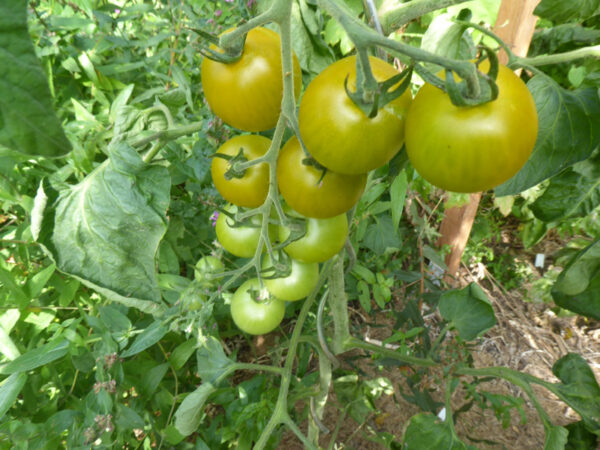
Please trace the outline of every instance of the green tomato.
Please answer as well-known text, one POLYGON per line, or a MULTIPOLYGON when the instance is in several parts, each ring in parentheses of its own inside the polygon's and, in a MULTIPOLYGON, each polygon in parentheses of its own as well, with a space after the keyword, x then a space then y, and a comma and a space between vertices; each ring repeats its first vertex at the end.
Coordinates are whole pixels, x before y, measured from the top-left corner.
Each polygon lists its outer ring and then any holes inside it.
POLYGON ((263 260, 263 280, 266 287, 272 295, 282 300, 291 301, 295 301, 300 300, 308 296, 313 290, 317 284, 319 276, 319 270, 318 263, 306 263, 289 258, 288 261, 279 261, 279 264, 289 264, 290 273, 286 276, 275 278, 269 278, 276 274, 270 257, 267 255, 263 260))
POLYGON ((245 281, 236 291, 231 301, 231 315, 233 320, 237 327, 248 334, 257 335, 269 333, 277 327, 283 319, 285 311, 285 302, 276 298, 270 294, 266 287, 261 285, 260 281, 256 278, 245 281))
MULTIPOLYGON (((258 215, 252 216, 248 221, 248 225, 234 227, 234 221, 221 212, 217 219, 215 229, 218 240, 225 250, 238 257, 247 258, 254 256, 260 237, 262 216, 258 215)), ((224 208, 228 213, 235 214, 239 209, 233 205, 229 205, 224 208)), ((269 227, 269 233, 272 241, 275 240, 274 228, 269 227)))
MULTIPOLYGON (((344 247, 348 233, 348 222, 345 213, 334 217, 324 219, 306 218, 306 231, 305 235, 285 246, 283 250, 294 259, 300 261, 309 263, 322 262, 326 261, 338 253, 344 247)), ((292 232, 289 228, 284 226, 278 226, 278 233, 280 242, 284 242, 292 232)), ((294 212, 290 216, 302 218, 303 217, 294 212)))
POLYGON ((211 255, 207 255, 199 259, 194 269, 195 277, 196 281, 207 282, 212 285, 223 277, 209 277, 224 271, 224 266, 222 262, 217 258, 211 255))

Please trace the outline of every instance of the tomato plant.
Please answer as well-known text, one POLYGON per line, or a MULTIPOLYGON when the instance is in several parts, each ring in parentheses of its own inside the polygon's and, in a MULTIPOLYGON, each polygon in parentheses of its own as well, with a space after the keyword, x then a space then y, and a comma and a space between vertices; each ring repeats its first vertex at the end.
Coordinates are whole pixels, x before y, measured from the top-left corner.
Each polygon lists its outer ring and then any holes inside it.
POLYGON ((264 201, 269 191, 269 166, 265 163, 252 165, 239 174, 229 172, 232 167, 231 162, 237 160, 236 156, 242 151, 243 157, 240 161, 253 160, 265 154, 269 148, 271 142, 268 138, 258 135, 242 135, 233 138, 225 142, 217 151, 211 163, 211 175, 215 187, 226 200, 238 206, 251 208, 260 206, 264 201), (232 159, 224 158, 218 155, 223 155, 232 159))
MULTIPOLYGON (((410 107, 406 123, 406 147, 409 159, 419 174, 435 186, 454 192, 477 192, 492 188, 511 178, 525 164, 536 142, 538 127, 536 107, 531 94, 521 79, 505 66, 500 66, 496 82, 500 92, 496 100, 478 106, 460 107, 453 105, 446 93, 427 83, 420 89, 410 107)), ((487 65, 485 61, 481 68, 485 70, 487 65)))
POLYGON ((277 273, 275 269, 271 258, 267 255, 263 260, 262 266, 263 270, 262 274, 264 283, 267 288, 272 295, 282 300, 291 301, 301 300, 309 295, 315 287, 318 281, 319 273, 319 268, 317 263, 307 263, 288 258, 276 260, 277 264, 288 265, 289 273, 280 277, 276 277, 277 273))
POLYGON ((277 178, 279 190, 285 201, 290 207, 304 216, 316 218, 327 218, 336 216, 347 211, 357 203, 361 196, 365 187, 367 178, 366 174, 350 175, 339 174, 329 170, 324 171, 312 165, 302 163, 307 158, 298 140, 294 135, 284 146, 280 151, 277 166, 277 178))
MULTIPOLYGON (((283 94, 283 81, 281 67, 281 44, 279 34, 267 28, 255 28, 248 32, 240 60, 227 64, 204 58, 201 68, 201 80, 205 97, 212 111, 227 124, 241 130, 256 132, 271 129, 276 125, 279 116, 283 94)), ((301 88, 301 70, 297 59, 294 55, 294 90, 297 98, 301 88)))
MULTIPOLYGON (((215 229, 218 240, 225 250, 234 255, 240 257, 248 258, 254 256, 259 242, 261 231, 261 215, 256 215, 251 217, 246 224, 242 224, 236 225, 234 220, 223 213, 220 213, 217 219, 215 229)), ((228 205, 224 210, 231 214, 235 214, 239 209, 232 205, 228 205)))
MULTIPOLYGON (((325 219, 305 218, 305 234, 298 239, 291 242, 284 247, 284 251, 294 259, 305 262, 322 262, 326 261, 338 253, 343 247, 346 241, 348 234, 348 222, 345 213, 334 217, 325 219)), ((278 234, 280 242, 284 242, 290 235, 292 230, 288 227, 284 226, 278 226, 278 234)), ((291 217, 301 218, 299 214, 290 213, 291 217)))
MULTIPOLYGON (((348 96, 344 87, 344 81, 348 76, 348 90, 356 90, 356 57, 352 56, 337 61, 325 69, 308 85, 300 103, 299 116, 300 134, 309 153, 322 165, 335 172, 346 174, 359 174, 368 172, 386 163, 401 149, 404 139, 404 124, 411 97, 408 91, 379 110, 376 116, 370 119, 358 108, 348 96)), ((399 74, 394 67, 375 57, 369 57, 371 68, 376 81, 383 81, 399 74)))
POLYGON ((268 333, 275 329, 281 322, 284 316, 285 310, 285 302, 274 297, 269 292, 260 282, 257 278, 253 278, 244 282, 235 292, 231 301, 231 315, 234 322, 241 330, 249 334, 258 335, 268 333))

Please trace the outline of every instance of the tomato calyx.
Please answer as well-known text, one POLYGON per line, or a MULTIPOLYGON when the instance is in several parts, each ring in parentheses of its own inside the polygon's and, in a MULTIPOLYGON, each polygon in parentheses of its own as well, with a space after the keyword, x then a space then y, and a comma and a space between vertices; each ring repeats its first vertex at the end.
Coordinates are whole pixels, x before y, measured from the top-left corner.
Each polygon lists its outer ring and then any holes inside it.
POLYGON ((302 238, 306 235, 307 231, 306 226, 306 220, 299 218, 293 218, 285 225, 290 231, 290 233, 284 241, 279 243, 274 249, 278 250, 283 248, 289 244, 302 238))
POLYGON ((234 223, 228 223, 229 228, 238 228, 242 227, 249 228, 261 228, 260 224, 253 223, 250 217, 241 221, 237 219, 236 214, 226 210, 225 208, 217 207, 218 212, 228 217, 234 223))
POLYGON ((357 87, 355 92, 351 92, 348 86, 349 73, 344 80, 344 88, 348 96, 359 109, 369 118, 373 118, 377 116, 378 110, 402 95, 410 85, 411 78, 413 67, 411 65, 398 74, 382 82, 376 82, 376 88, 372 91, 368 92, 365 88, 362 82, 363 75, 361 70, 357 66, 357 78, 356 85, 357 87), (401 84, 393 90, 392 87, 401 82, 401 84))
POLYGON ((447 94, 454 105, 459 106, 475 106, 495 100, 498 96, 499 92, 498 87, 495 81, 497 77, 499 64, 497 56, 491 48, 483 46, 483 48, 489 61, 490 66, 487 75, 477 71, 479 85, 481 90, 480 95, 476 97, 471 96, 469 92, 469 87, 466 81, 456 82, 450 70, 446 68, 445 86, 447 94))
POLYGON ((275 279, 288 277, 292 272, 292 260, 284 251, 279 251, 275 254, 273 254, 273 258, 268 258, 267 265, 262 267, 261 274, 262 279, 275 279))
POLYGON ((199 51, 203 56, 214 61, 226 64, 234 63, 240 59, 242 55, 246 38, 246 33, 231 43, 232 44, 225 48, 221 46, 220 38, 199 28, 189 28, 196 33, 205 41, 216 46, 221 51, 214 51, 203 41, 200 47, 199 51))
POLYGON ((228 170, 225 172, 224 177, 226 180, 230 180, 234 178, 238 178, 239 179, 244 177, 246 172, 246 168, 239 168, 239 163, 244 163, 248 161, 244 154, 243 148, 241 146, 237 154, 233 156, 218 152, 211 155, 211 157, 216 157, 224 159, 229 162, 228 170))

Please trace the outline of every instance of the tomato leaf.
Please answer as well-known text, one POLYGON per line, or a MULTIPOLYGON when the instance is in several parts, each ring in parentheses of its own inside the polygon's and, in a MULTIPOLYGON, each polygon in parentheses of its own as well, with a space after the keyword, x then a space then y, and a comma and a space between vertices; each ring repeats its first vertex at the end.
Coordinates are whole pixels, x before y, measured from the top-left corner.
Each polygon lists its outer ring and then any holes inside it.
POLYGON ((71 146, 53 109, 53 101, 45 74, 31 42, 27 26, 27 0, 12 0, 0 3, 0 144, 27 154, 55 157, 63 155, 71 150, 71 146))
POLYGON ((363 246, 370 249, 379 255, 383 254, 388 248, 399 248, 402 246, 402 242, 398 234, 398 229, 393 224, 391 216, 386 215, 376 217, 376 223, 369 225, 365 234, 363 242, 363 246))
MULTIPOLYGON (((470 34, 465 26, 454 22, 451 14, 443 14, 436 17, 427 29, 423 36, 421 44, 421 48, 428 51, 448 58, 457 59, 473 59, 476 55, 476 48, 470 34)), ((429 68, 433 73, 442 70, 440 66, 431 64, 429 68)))
POLYGON ((233 364, 233 361, 227 357, 219 340, 211 336, 205 338, 202 347, 199 348, 196 353, 197 366, 198 374, 204 382, 211 382, 223 374, 229 365, 233 364))
POLYGON ((476 283, 472 283, 463 289, 444 292, 440 297, 439 306, 440 314, 456 328, 463 339, 467 341, 474 339, 487 331, 496 324, 496 320, 493 308, 484 291, 476 283))
POLYGON ((560 0, 542 0, 540 4, 534 9, 534 14, 540 17, 556 22, 563 23, 573 21, 582 21, 598 13, 600 6, 600 0, 572 0, 568 1, 560 0))
POLYGON ((568 436, 568 449, 586 449, 597 448, 598 443, 598 437, 589 431, 585 426, 584 421, 580 421, 569 424, 566 427, 569 433, 568 436))
POLYGON ((175 426, 179 432, 185 436, 192 434, 197 429, 200 424, 203 413, 204 405, 209 396, 217 389, 210 383, 203 383, 194 391, 187 395, 175 413, 175 426))
POLYGON ((36 212, 31 222, 38 224, 34 236, 56 263, 59 270, 74 277, 108 298, 152 314, 160 313, 163 309, 156 275, 155 261, 158 245, 167 228, 166 210, 169 203, 170 181, 168 170, 163 166, 145 164, 134 149, 124 143, 109 148, 110 157, 80 183, 60 192, 56 204, 48 200, 43 184, 36 197, 36 212))
POLYGON ((568 430, 562 426, 558 426, 547 424, 545 424, 545 437, 544 450, 564 450, 566 444, 568 440, 568 430))
POLYGON ((155 344, 168 332, 168 328, 160 321, 154 321, 151 325, 144 329, 142 333, 138 335, 129 349, 120 354, 123 359, 139 353, 155 344))
POLYGON ((587 428, 595 434, 600 435, 600 387, 590 367, 580 354, 570 353, 557 360, 552 369, 555 376, 560 379, 562 383, 558 383, 553 385, 556 394, 580 415, 587 428))
POLYGON ((565 268, 559 276, 552 289, 552 296, 557 305, 565 309, 596 319, 600 319, 600 238, 578 253, 565 268))
POLYGON ((495 189, 496 196, 513 195, 519 193, 562 171, 575 163, 589 158, 594 150, 600 143, 600 129, 597 125, 597 117, 600 117, 600 99, 595 88, 567 91, 546 75, 536 75, 527 84, 535 100, 539 122, 538 137, 531 156, 522 169, 510 180, 495 189))
POLYGON ((404 448, 418 449, 419 448, 426 448, 432 450, 470 450, 475 448, 460 441, 453 431, 450 425, 429 413, 420 413, 411 417, 410 421, 403 438, 404 448))
POLYGON ((576 164, 550 179, 550 184, 546 190, 530 207, 535 216, 539 219, 546 222, 556 221, 570 217, 584 217, 593 211, 600 203, 600 158, 593 158, 576 164))

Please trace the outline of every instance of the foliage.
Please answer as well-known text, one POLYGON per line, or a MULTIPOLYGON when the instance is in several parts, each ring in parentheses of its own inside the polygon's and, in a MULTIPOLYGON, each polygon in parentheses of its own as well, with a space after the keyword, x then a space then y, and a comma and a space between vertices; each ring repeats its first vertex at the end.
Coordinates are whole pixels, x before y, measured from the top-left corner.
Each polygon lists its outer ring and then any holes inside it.
MULTIPOLYGON (((465 79, 452 99, 463 100, 478 78, 467 77, 479 45, 498 46, 486 29, 472 23, 494 23, 495 2, 455 2, 455 7, 416 10, 416 1, 388 11, 388 1, 378 1, 379 17, 363 9, 363 1, 295 0, 190 0, 186 2, 99 0, 4 2, 0 7, 0 448, 176 447, 176 448, 224 449, 275 448, 287 430, 297 435, 306 447, 335 446, 340 425, 328 437, 322 433, 324 406, 338 408, 340 419, 357 421, 359 432, 385 448, 476 448, 456 433, 455 422, 469 407, 492 408, 503 427, 509 426, 511 410, 522 414, 523 400, 485 391, 484 382, 501 377, 521 388, 537 408, 546 432, 546 449, 592 447, 600 434, 600 388, 587 363, 579 355, 565 354, 553 367, 557 384, 501 367, 473 368, 472 344, 496 323, 491 302, 477 284, 448 290, 438 275, 444 270, 443 251, 435 249, 444 206, 441 191, 420 177, 401 150, 388 163, 360 177, 366 178, 364 193, 348 214, 334 217, 329 241, 310 249, 313 253, 342 247, 349 223, 349 235, 344 250, 320 264, 315 288, 304 300, 287 303, 274 332, 260 339, 241 333, 229 313, 234 294, 245 281, 260 276, 286 281, 292 246, 309 237, 317 219, 306 220, 280 205, 273 167, 280 145, 298 130, 293 83, 284 82, 282 117, 275 129, 260 132, 273 143, 261 161, 272 167, 266 201, 255 210, 239 209, 228 222, 231 236, 241 233, 241 222, 257 236, 248 253, 237 258, 216 240, 215 223, 223 223, 231 214, 210 179, 210 156, 238 132, 213 114, 202 91, 200 50, 206 50, 199 29, 218 35, 232 27, 253 27, 253 18, 269 17, 267 26, 281 33, 283 64, 293 68, 291 44, 303 71, 304 87, 326 67, 354 52, 365 57, 364 45, 370 38, 386 48, 400 66, 414 61, 413 91, 444 65, 465 79), (370 425, 378 417, 378 399, 401 389, 402 397, 423 410, 408 421, 403 434, 385 433, 370 425), (551 423, 531 386, 541 385, 581 415, 581 422, 562 427, 551 423), (363 334, 365 323, 376 328, 382 319, 395 322, 381 346, 354 337, 363 334), (402 387, 384 376, 363 376, 357 360, 404 374, 402 387), (452 396, 462 384, 465 404, 453 411, 452 396), (363 24, 379 25, 392 39, 385 39, 363 24), (439 312, 440 326, 432 326, 426 312, 439 312), (424 381, 435 379, 442 397, 424 381)), ((552 228, 567 240, 577 233, 583 235, 554 259, 564 269, 547 287, 558 306, 599 320, 598 188, 600 128, 600 65, 591 45, 598 41, 600 4, 590 1, 542 0, 536 11, 542 20, 527 58, 511 57, 510 68, 524 67, 541 125, 533 157, 513 179, 488 194, 480 226, 499 240, 505 215, 518 222, 525 247, 534 246, 552 228)), ((489 262, 496 257, 484 235, 475 235, 467 255, 489 262)), ((382 89, 363 66, 352 89, 382 89)), ((254 163, 242 159, 235 162, 242 173, 254 163)), ((377 90, 382 101, 390 92, 377 90)), ((311 265, 311 283, 317 278, 311 265)))

